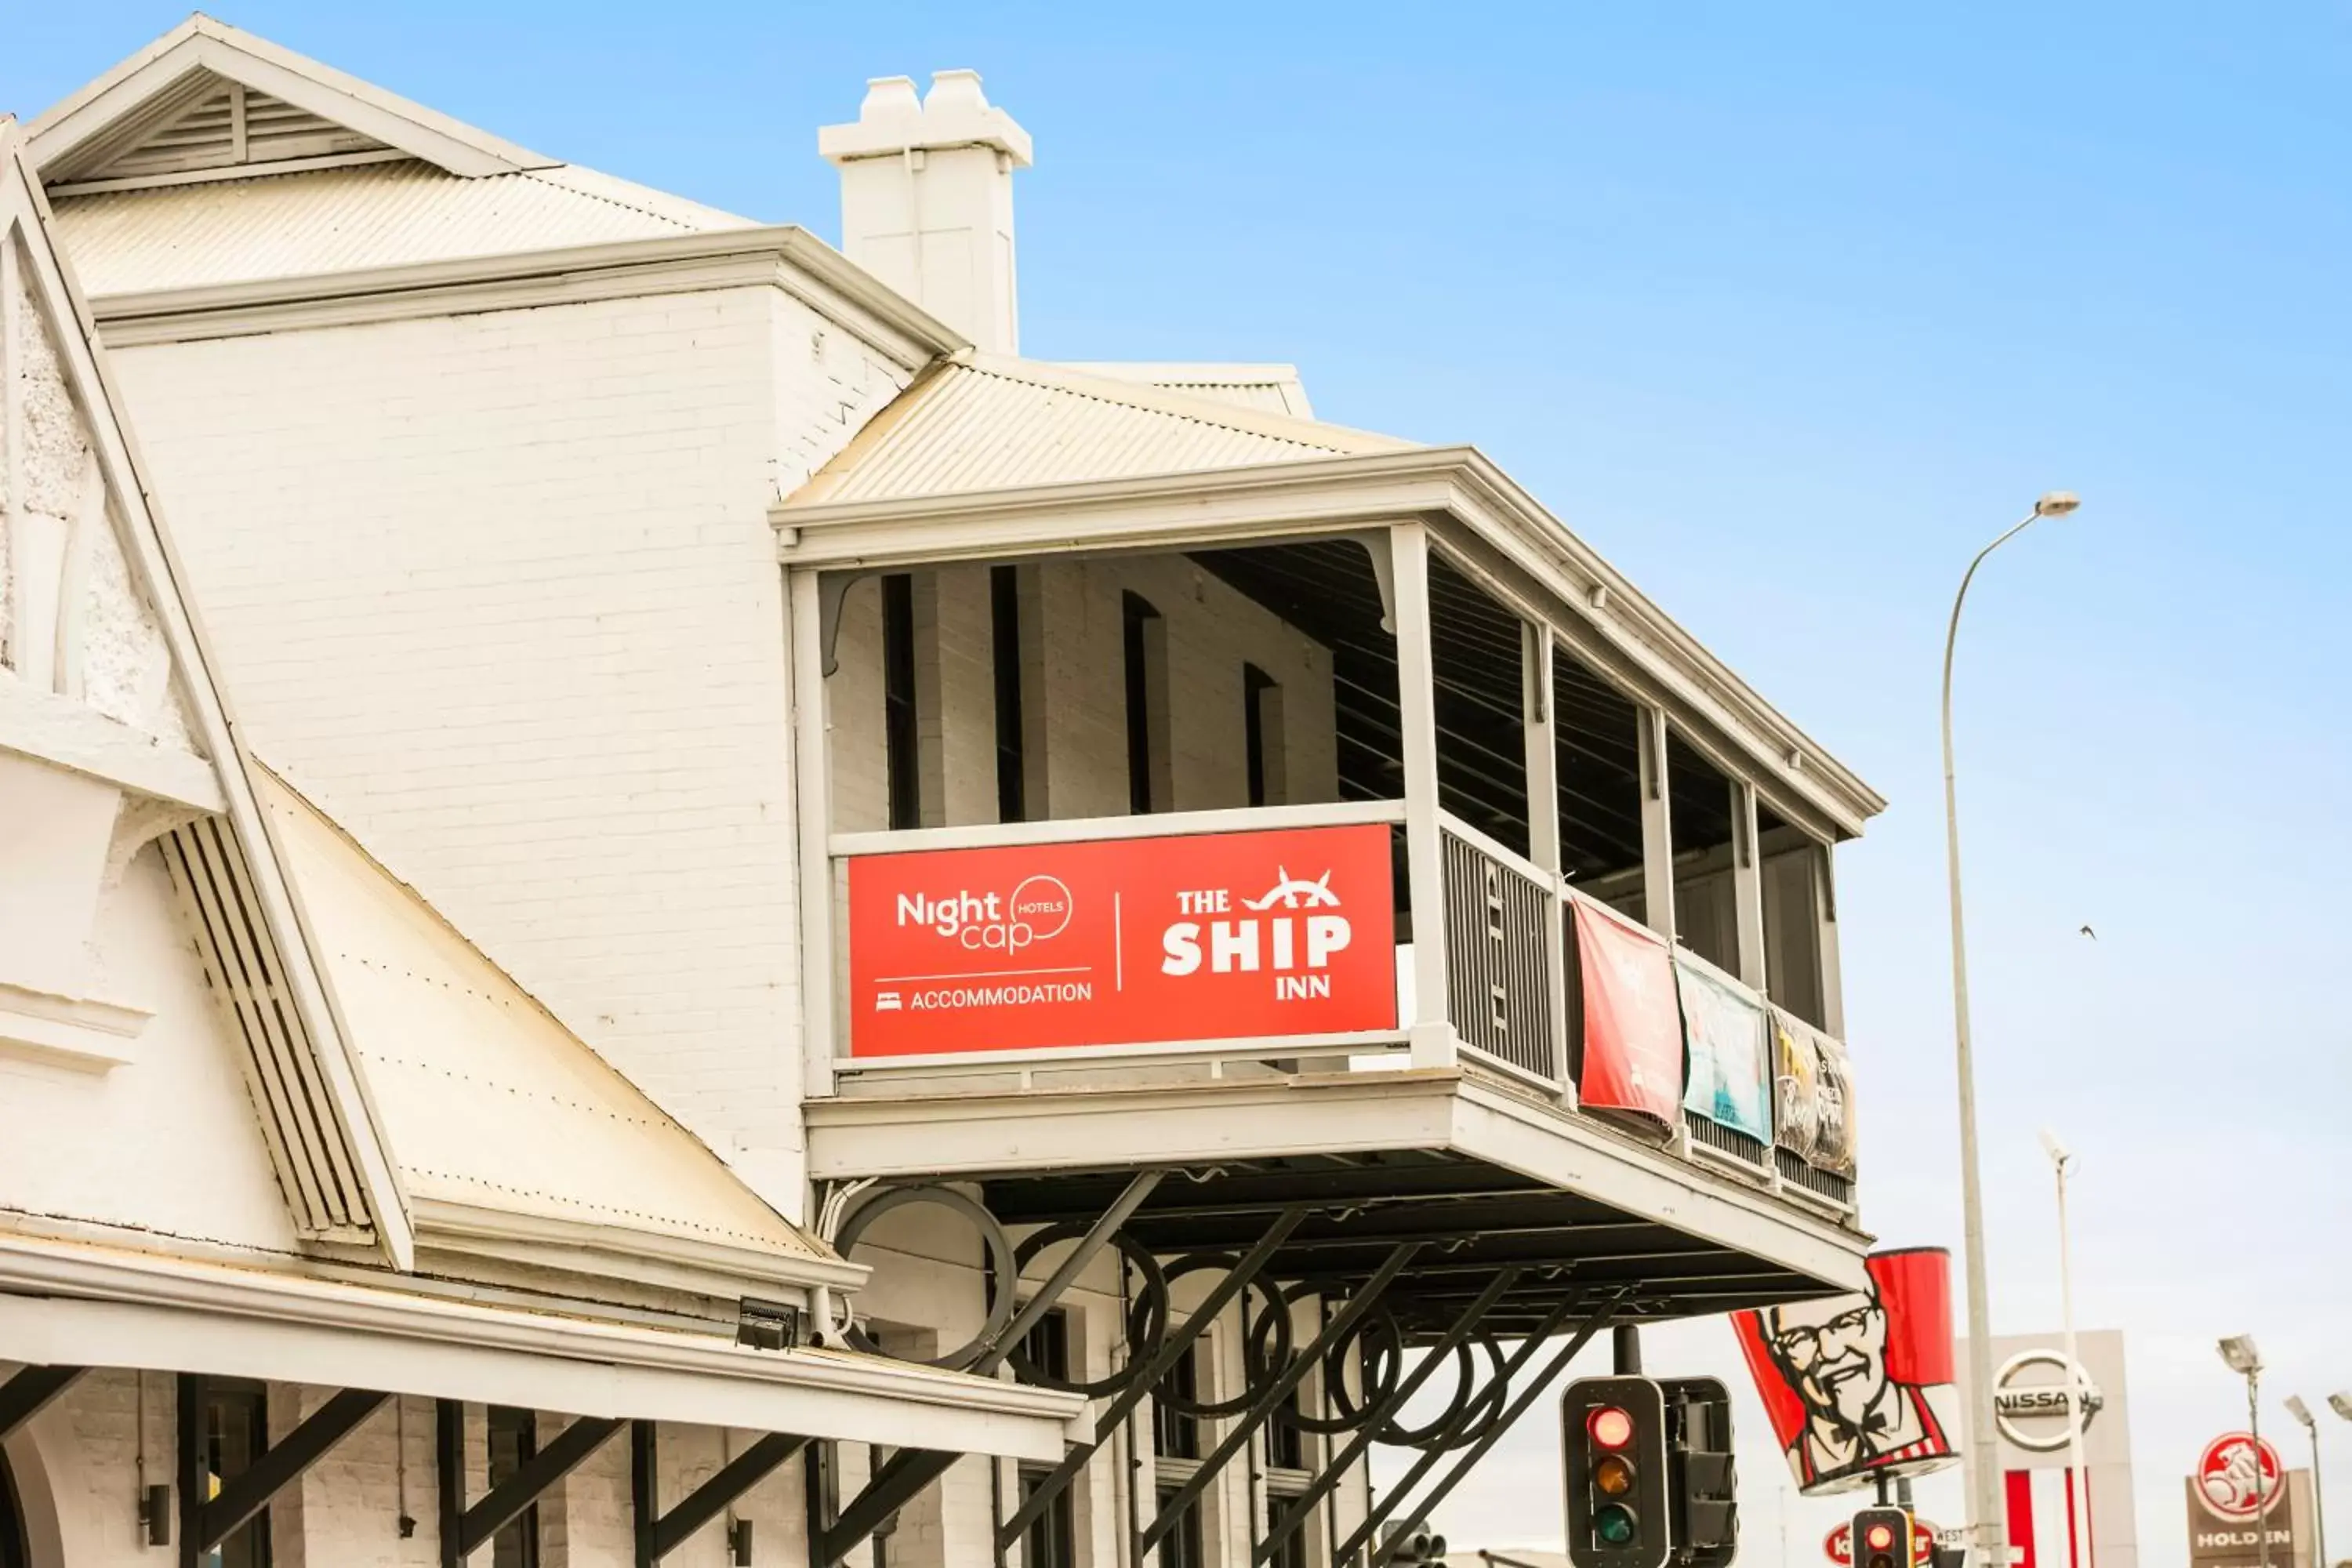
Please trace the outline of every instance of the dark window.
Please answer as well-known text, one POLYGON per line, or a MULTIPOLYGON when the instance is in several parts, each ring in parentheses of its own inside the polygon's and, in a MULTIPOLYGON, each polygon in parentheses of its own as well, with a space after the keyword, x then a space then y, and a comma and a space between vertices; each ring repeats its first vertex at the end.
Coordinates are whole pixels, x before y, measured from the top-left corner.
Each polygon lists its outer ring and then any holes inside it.
MULTIPOLYGON (((1024 1568, 1075 1568, 1075 1521, 1073 1489, 1066 1485, 1031 1525, 1024 1538, 1024 1568)), ((1071 1366, 1069 1320, 1066 1311, 1055 1308, 1029 1331, 1021 1342, 1024 1358, 1044 1377, 1067 1382, 1071 1366)), ((1023 1467, 1019 1473, 1021 1500, 1024 1505, 1051 1470, 1051 1467, 1023 1467)))
POLYGON ((1052 1310, 1029 1331, 1022 1342, 1024 1357, 1042 1376, 1063 1382, 1070 1381, 1069 1321, 1066 1310, 1056 1308, 1052 1310))
POLYGON ((1279 685, 1265 670, 1252 664, 1244 664, 1244 752, 1247 787, 1247 805, 1253 807, 1286 804, 1283 772, 1285 758, 1279 685))
POLYGON ((1025 821, 1025 760, 1022 700, 1020 600, 1016 568, 998 565, 990 572, 998 807, 1000 822, 1025 821))
MULTIPOLYGON (((493 1488, 512 1478, 536 1453, 536 1424, 533 1411, 493 1405, 488 1411, 488 1481, 493 1488)), ((539 1511, 535 1502, 492 1536, 491 1568, 540 1568, 539 1511)))
POLYGON ((1159 798, 1157 773, 1162 759, 1155 743, 1157 725, 1164 709, 1163 632, 1160 615, 1148 601, 1131 592, 1123 595, 1125 706, 1131 813, 1140 815, 1165 808, 1169 803, 1159 798))
POLYGON ((1267 1458, 1270 1466, 1298 1470, 1306 1468, 1305 1432, 1297 1421, 1300 1406, 1298 1393, 1295 1388, 1276 1410, 1267 1428, 1267 1458))
MULTIPOLYGON (((1023 1537, 1023 1568, 1076 1568, 1074 1498, 1071 1487, 1066 1485, 1032 1523, 1023 1537)), ((1031 1468, 1024 1466, 1019 1474, 1021 1499, 1024 1507, 1051 1471, 1046 1468, 1031 1468)))
MULTIPOLYGON (((243 1380, 205 1379, 195 1384, 202 1391, 198 1429, 205 1494, 213 1495, 258 1460, 268 1449, 267 1394, 262 1384, 243 1380)), ((271 1559, 268 1509, 265 1509, 200 1560, 206 1568, 268 1568, 271 1559)))
MULTIPOLYGON (((1201 1457, 1198 1419, 1162 1399, 1155 1400, 1153 1430, 1155 1453, 1163 1458, 1195 1459, 1201 1457)), ((1193 1351, 1190 1350, 1174 1363, 1160 1386, 1163 1394, 1172 1394, 1179 1399, 1198 1403, 1197 1361, 1193 1351)))
POLYGON ((0 1454, 0 1568, 29 1568, 29 1549, 26 1539, 21 1510, 13 1478, 5 1454, 0 1454))
POLYGON ((888 826, 894 830, 919 827, 921 822, 912 576, 899 573, 881 578, 888 809, 888 826))
MULTIPOLYGON (((1162 1537, 1157 1550, 1157 1568, 1202 1568, 1204 1557, 1201 1511, 1197 1497, 1186 1506, 1177 1524, 1162 1537)), ((1157 1492, 1160 1511, 1164 1512, 1180 1489, 1174 1486, 1161 1486, 1157 1492)))
MULTIPOLYGON (((1268 1559, 1267 1568, 1307 1568, 1309 1539, 1313 1524, 1308 1521, 1282 1541, 1268 1559)), ((1291 1510, 1298 1505, 1298 1499, 1281 1495, 1268 1496, 1266 1506, 1267 1538, 1272 1539, 1291 1510)))

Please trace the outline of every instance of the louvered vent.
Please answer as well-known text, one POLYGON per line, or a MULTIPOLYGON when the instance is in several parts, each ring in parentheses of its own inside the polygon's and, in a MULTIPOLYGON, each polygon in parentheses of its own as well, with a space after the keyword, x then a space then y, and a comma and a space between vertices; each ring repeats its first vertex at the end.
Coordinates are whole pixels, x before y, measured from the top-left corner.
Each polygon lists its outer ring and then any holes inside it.
POLYGON ((168 833, 160 841, 165 861, 196 936, 207 984, 236 1025, 244 1044, 247 1081, 281 1185, 300 1232, 312 1238, 358 1242, 373 1239, 373 1223, 347 1133, 323 1083, 315 1048, 287 985, 285 965, 255 896, 251 874, 238 842, 224 819, 206 818, 168 833))
POLYGON ((216 85, 175 116, 98 167, 74 176, 80 180, 127 180, 384 150, 384 143, 259 90, 216 79, 216 85))

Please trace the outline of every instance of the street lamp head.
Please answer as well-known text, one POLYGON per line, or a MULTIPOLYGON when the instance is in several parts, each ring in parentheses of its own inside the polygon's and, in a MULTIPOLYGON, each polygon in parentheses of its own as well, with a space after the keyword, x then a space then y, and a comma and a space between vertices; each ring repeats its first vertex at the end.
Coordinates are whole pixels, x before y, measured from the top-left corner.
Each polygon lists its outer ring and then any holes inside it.
POLYGON ((2053 1130, 2044 1127, 2039 1133, 2040 1142, 2048 1156, 2062 1173, 2067 1171, 2074 1160, 2072 1153, 2063 1143, 2053 1130))
POLYGON ((2337 1392, 2328 1396, 2328 1405, 2338 1416, 2348 1421, 2352 1421, 2352 1393, 2337 1392))
POLYGON ((2218 1344, 2218 1349, 2226 1364, 2234 1372, 2247 1375, 2258 1373, 2262 1369, 2259 1354, 2252 1336, 2241 1335, 2221 1339, 2218 1344))
POLYGON ((2081 504, 2079 497, 2074 491, 2053 490, 2043 495, 2035 502, 2034 512, 2037 517, 2058 517, 2066 515, 2077 510, 2081 504))
POLYGON ((2298 1395, 2289 1395, 2284 1402, 2290 1415, 2300 1424, 2309 1428, 2315 1428, 2315 1421, 2313 1414, 2298 1395))

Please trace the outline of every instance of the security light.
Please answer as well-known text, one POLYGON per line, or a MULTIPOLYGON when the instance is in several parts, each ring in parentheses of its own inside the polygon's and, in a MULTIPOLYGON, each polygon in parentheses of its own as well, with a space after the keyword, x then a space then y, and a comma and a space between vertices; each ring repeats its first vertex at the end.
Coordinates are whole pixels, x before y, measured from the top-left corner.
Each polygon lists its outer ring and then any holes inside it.
POLYGON ((2046 493, 2035 502, 2034 514, 2039 517, 2056 517, 2067 515, 2079 508, 2081 503, 2078 496, 2073 492, 2059 490, 2046 493))
POLYGON ((2053 1131, 2044 1128, 2039 1134, 2041 1143, 2054 1164, 2062 1168, 2068 1166, 2073 1159, 2071 1152, 2063 1143, 2053 1131))
POLYGON ((2243 1375, 2258 1373, 2263 1368, 2257 1349, 2251 1336, 2240 1335, 2222 1339, 2217 1343, 2220 1354, 2231 1370, 2243 1375))
POLYGON ((2283 1402, 2290 1414, 2298 1423, 2309 1428, 2315 1426, 2315 1416, 2299 1396, 2290 1395, 2283 1402))
POLYGON ((2337 1392, 2328 1397, 2329 1405, 2338 1416, 2352 1422, 2352 1393, 2337 1392))

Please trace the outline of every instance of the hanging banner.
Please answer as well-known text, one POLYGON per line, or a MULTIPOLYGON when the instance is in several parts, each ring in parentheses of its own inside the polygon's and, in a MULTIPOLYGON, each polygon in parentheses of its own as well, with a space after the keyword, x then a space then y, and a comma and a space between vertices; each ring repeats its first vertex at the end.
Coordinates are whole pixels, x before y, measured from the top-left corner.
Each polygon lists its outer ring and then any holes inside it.
POLYGON ((1573 900, 1579 964, 1582 1053, 1578 1098, 1584 1109, 1633 1111, 1670 1127, 1679 1121, 1684 1047, 1672 956, 1665 943, 1654 934, 1580 899, 1573 900))
POLYGON ((1854 1489, 1879 1477, 1917 1476, 1958 1462, 1959 1407, 1954 1364, 1948 1253, 1940 1247, 1877 1252, 1864 1260, 1873 1288, 1866 1293, 1797 1302, 1733 1314, 1734 1331, 1801 1491, 1817 1496, 1854 1489))
POLYGON ((1675 968, 1688 1060, 1688 1080, 1684 1098, 1685 1110, 1769 1144, 1772 1135, 1772 1080, 1767 1051, 1766 1011, 1760 1002, 1716 976, 1687 955, 1676 954, 1675 968))
POLYGON ((1390 830, 1378 824, 858 856, 848 863, 849 1054, 864 1058, 1339 1034, 1395 1028, 1397 1004, 1390 830))
POLYGON ((1843 1043, 1777 1007, 1770 1009, 1777 1121, 1780 1145, 1818 1169, 1850 1177, 1855 1173, 1855 1134, 1850 1063, 1843 1043))

